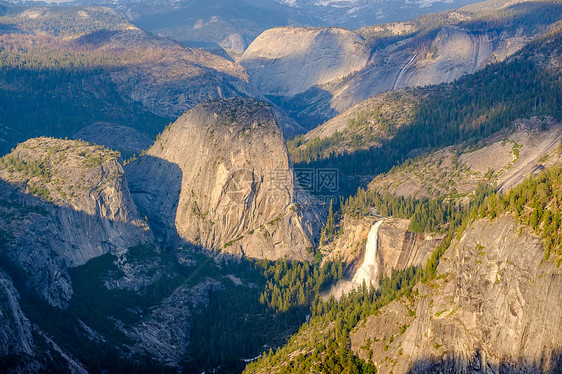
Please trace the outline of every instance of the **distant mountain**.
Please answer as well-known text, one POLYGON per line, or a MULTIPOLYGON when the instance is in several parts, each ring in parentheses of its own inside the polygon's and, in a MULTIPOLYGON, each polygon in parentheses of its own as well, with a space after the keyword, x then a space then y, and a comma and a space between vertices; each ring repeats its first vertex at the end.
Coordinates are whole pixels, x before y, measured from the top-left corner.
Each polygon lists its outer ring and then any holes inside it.
POLYGON ((476 2, 469 0, 415 0, 411 1, 403 0, 276 0, 277 2, 297 9, 301 9, 310 14, 320 21, 323 26, 339 26, 353 29, 368 25, 372 25, 385 22, 404 20, 414 18, 420 15, 459 7, 476 2))
POLYGON ((317 0, 302 1, 280 0, 211 0, 205 1, 183 0, 178 1, 166 0, 76 0, 77 4, 103 5, 117 8, 125 13, 130 21, 142 28, 163 36, 167 36, 192 46, 201 46, 216 51, 222 50, 235 57, 240 55, 249 44, 262 32, 273 27, 292 25, 297 26, 336 26, 354 29, 369 25, 392 21, 405 20, 424 14, 459 7, 476 2, 472 0, 422 0, 418 1, 392 0, 325 1, 317 0))
POLYGON ((208 100, 236 96, 262 97, 250 83, 244 69, 236 63, 203 50, 183 46, 169 39, 157 37, 138 28, 130 23, 115 10, 104 7, 51 6, 47 7, 7 6, 0 9, 0 103, 0 153, 6 153, 19 142, 35 136, 48 136, 69 137, 84 127, 96 122, 108 122, 132 127, 149 136, 155 136, 170 122, 199 103, 208 100))
POLYGON ((253 84, 266 96, 291 113, 303 127, 312 128, 362 101, 382 92, 402 88, 425 86, 453 81, 464 75, 473 73, 490 64, 503 60, 526 45, 533 37, 544 32, 561 19, 562 5, 559 1, 526 1, 522 2, 490 1, 459 9, 423 16, 413 20, 364 27, 355 31, 344 31, 332 28, 307 28, 286 27, 267 30, 254 40, 238 61, 246 68, 253 84), (287 90, 287 83, 291 82, 291 90, 287 90))

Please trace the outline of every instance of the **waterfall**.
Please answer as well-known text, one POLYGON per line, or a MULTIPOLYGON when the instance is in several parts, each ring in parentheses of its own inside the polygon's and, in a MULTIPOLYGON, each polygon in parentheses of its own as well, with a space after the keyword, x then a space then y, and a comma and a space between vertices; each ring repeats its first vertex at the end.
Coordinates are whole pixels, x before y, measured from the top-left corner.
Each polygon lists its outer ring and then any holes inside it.
POLYGON ((378 220, 372 227, 368 235, 368 239, 366 245, 366 249, 363 262, 353 277, 352 282, 357 285, 361 285, 364 280, 368 286, 370 282, 377 286, 378 266, 376 259, 378 244, 378 230, 383 221, 384 220, 378 220))
POLYGON ((378 275, 379 275, 377 259, 378 241, 378 229, 384 220, 378 220, 370 229, 368 236, 364 258, 362 263, 353 276, 352 280, 348 280, 344 279, 335 284, 327 294, 322 296, 325 300, 326 299, 333 295, 338 300, 342 295, 351 291, 359 287, 363 284, 363 280, 368 286, 371 282, 375 287, 378 286, 378 275))

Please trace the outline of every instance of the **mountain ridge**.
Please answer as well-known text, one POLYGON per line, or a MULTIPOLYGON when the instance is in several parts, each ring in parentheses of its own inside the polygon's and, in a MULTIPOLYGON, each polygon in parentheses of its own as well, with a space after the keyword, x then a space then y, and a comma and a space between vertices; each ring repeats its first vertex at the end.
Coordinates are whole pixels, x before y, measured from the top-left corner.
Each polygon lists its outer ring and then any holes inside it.
MULTIPOLYGON (((283 88, 300 92, 289 100, 268 91, 268 97, 300 119, 331 117, 341 110, 329 98, 337 91, 345 108, 348 92, 361 91, 375 80, 373 60, 391 65, 392 74, 379 71, 391 89, 360 102, 304 135, 287 142, 288 130, 303 131, 275 104, 268 104, 240 64, 143 32, 112 8, 64 6, 0 8, 0 64, 0 98, 1 138, 19 129, 23 140, 41 131, 61 138, 35 137, 19 143, 0 163, 0 372, 189 372, 324 373, 543 372, 559 372, 562 323, 560 269, 562 261, 562 134, 560 97, 562 36, 557 1, 507 3, 501 0, 405 21, 365 27, 359 30, 287 28, 269 30, 296 32, 290 48, 272 50, 272 60, 301 45, 299 58, 323 69, 315 75, 293 61, 282 73, 303 76, 283 88), (409 81, 423 84, 423 76, 448 79, 466 73, 456 81, 427 87, 394 89, 409 81), (61 107, 33 99, 36 91, 60 98, 61 107), (345 51, 337 56, 308 50, 310 44, 345 51), (41 119, 18 128, 31 114, 41 119), (348 294, 336 292, 355 280, 348 294), (62 139, 67 135, 101 144, 62 139)), ((145 7, 158 5, 164 18, 169 10, 166 0, 145 7)), ((174 4, 180 19, 187 2, 174 4)), ((241 39, 232 36, 231 45, 241 45, 241 39)), ((204 19, 199 32, 209 32, 204 19)))
MULTIPOLYGON (((398 88, 417 87, 449 82, 482 69, 492 63, 504 60, 527 44, 532 38, 546 32, 549 26, 559 21, 560 4, 556 2, 530 2, 515 3, 505 8, 501 2, 494 11, 476 9, 448 11, 430 16, 423 16, 415 20, 363 28, 352 33, 366 39, 361 43, 371 49, 368 62, 359 71, 355 67, 340 71, 332 80, 318 83, 309 82, 307 90, 300 93, 286 92, 282 89, 284 81, 293 79, 293 71, 301 71, 308 55, 322 54, 323 43, 311 43, 305 56, 296 49, 294 56, 289 53, 282 59, 268 58, 262 49, 255 50, 250 45, 239 61, 251 72, 250 78, 257 87, 267 86, 266 95, 286 110, 307 129, 312 128, 366 99, 380 93, 398 88), (293 61, 293 68, 284 66, 293 61)), ((274 49, 283 37, 282 29, 272 29, 259 36, 254 43, 258 43, 261 37, 268 37, 270 49, 274 49)), ((337 55, 344 52, 335 41, 328 46, 331 55, 337 55)), ((305 35, 318 32, 313 29, 300 28, 300 33, 305 35)), ((352 57, 359 58, 363 54, 351 52, 352 57)))

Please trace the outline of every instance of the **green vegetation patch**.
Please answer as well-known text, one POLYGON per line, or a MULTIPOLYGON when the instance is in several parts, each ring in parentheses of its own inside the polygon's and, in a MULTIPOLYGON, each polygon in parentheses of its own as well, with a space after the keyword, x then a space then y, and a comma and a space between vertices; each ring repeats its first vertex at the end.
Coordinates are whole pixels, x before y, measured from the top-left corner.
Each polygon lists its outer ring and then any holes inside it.
POLYGON ((488 197, 479 212, 480 216, 493 219, 506 212, 515 214, 520 223, 530 227, 534 232, 542 237, 545 250, 545 259, 555 261, 559 267, 562 262, 562 208, 560 204, 562 200, 562 169, 559 165, 542 171, 538 175, 527 178, 524 182, 513 188, 506 194, 495 193, 488 197))

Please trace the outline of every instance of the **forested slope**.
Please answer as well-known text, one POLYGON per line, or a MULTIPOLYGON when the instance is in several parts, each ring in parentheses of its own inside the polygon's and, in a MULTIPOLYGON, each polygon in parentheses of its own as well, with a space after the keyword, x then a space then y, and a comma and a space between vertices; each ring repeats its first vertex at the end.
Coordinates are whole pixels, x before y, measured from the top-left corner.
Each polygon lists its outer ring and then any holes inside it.
MULTIPOLYGON (((330 167, 337 168, 345 175, 374 175, 385 171, 410 157, 422 152, 468 141, 474 143, 503 129, 510 129, 516 119, 548 115, 560 120, 562 106, 560 93, 562 89, 560 63, 562 43, 562 31, 558 25, 550 32, 534 41, 504 63, 493 64, 474 74, 466 76, 453 83, 416 89, 402 93, 396 91, 395 96, 405 95, 404 102, 410 102, 412 97, 417 98, 410 120, 405 123, 389 120, 387 125, 375 111, 375 115, 362 120, 363 112, 359 111, 356 118, 352 116, 348 121, 354 124, 330 136, 312 138, 305 143, 306 138, 288 143, 292 160, 298 166, 330 167), (365 151, 361 142, 352 142, 358 120, 363 128, 372 127, 385 136, 378 136, 376 144, 365 151), (351 145, 344 147, 344 154, 340 148, 342 143, 351 145)), ((402 108, 403 104, 399 104, 396 108, 402 108)))
POLYGON ((158 38, 135 27, 113 9, 99 7, 38 7, 4 6, 0 21, 0 152, 5 153, 21 141, 33 136, 46 136, 69 137, 92 122, 109 122, 133 127, 153 138, 171 121, 200 102, 223 97, 238 96, 260 96, 250 85, 244 69, 232 62, 202 50, 184 47, 168 39, 158 38))
MULTIPOLYGON (((362 287, 339 300, 316 298, 311 307, 312 317, 286 345, 275 352, 271 351, 247 367, 246 372, 376 372, 427 372, 479 370, 486 365, 500 366, 509 372, 520 370, 540 370, 554 373, 560 363, 558 354, 561 342, 549 331, 559 331, 560 313, 554 310, 548 318, 554 322, 550 328, 532 317, 535 313, 515 300, 511 318, 506 318, 504 304, 492 305, 508 298, 513 287, 525 288, 524 300, 535 300, 538 306, 548 304, 551 297, 539 290, 544 288, 556 293, 559 288, 560 238, 560 147, 556 143, 539 161, 550 167, 522 182, 521 176, 503 192, 497 191, 493 171, 467 194, 436 194, 434 198, 396 195, 384 190, 384 179, 367 190, 360 190, 348 199, 339 202, 323 232, 324 251, 336 250, 331 243, 346 229, 345 222, 364 219, 375 212, 382 215, 410 219, 410 230, 421 233, 440 232, 445 238, 424 266, 393 272, 389 278, 383 277, 377 289, 362 287), (489 337, 476 325, 472 325, 467 313, 477 313, 484 327, 489 321, 507 326, 531 326, 545 345, 544 361, 538 361, 530 342, 520 330, 508 338, 522 343, 530 356, 522 357, 507 344, 502 345, 499 330, 494 330, 489 337), (540 274, 546 275, 544 283, 536 284, 528 278, 512 278, 512 274, 526 274, 540 280, 540 274), (494 271, 493 262, 507 264, 508 269, 494 271), (426 338, 416 331, 441 331, 426 338), (460 333, 463 328, 472 329, 470 337, 460 333), (528 260, 514 262, 511 256, 519 256, 528 260), (349 353, 350 347, 361 360, 349 353)), ((495 64, 472 76, 466 76, 455 83, 411 91, 424 93, 411 125, 401 125, 389 140, 370 150, 318 157, 318 148, 301 160, 301 166, 339 167, 342 174, 378 173, 406 159, 405 164, 389 174, 402 170, 400 182, 404 183, 421 163, 442 147, 454 144, 475 151, 500 142, 477 143, 488 137, 507 140, 510 135, 522 130, 516 119, 547 115, 560 119, 560 59, 561 33, 559 28, 534 42, 506 62, 495 64), (423 155, 412 161, 416 153, 423 155)), ((549 118, 542 129, 522 126, 524 132, 531 134, 557 134, 560 130, 549 118)), ((546 309, 537 306, 537 313, 544 313, 546 309)), ((515 147, 515 157, 519 155, 520 147, 515 147)), ((292 153, 297 158, 305 154, 292 153)))

